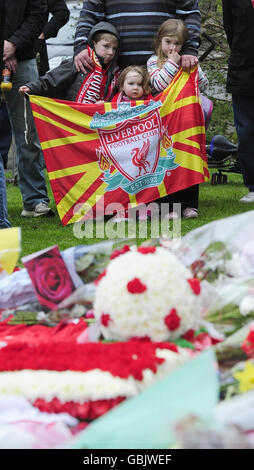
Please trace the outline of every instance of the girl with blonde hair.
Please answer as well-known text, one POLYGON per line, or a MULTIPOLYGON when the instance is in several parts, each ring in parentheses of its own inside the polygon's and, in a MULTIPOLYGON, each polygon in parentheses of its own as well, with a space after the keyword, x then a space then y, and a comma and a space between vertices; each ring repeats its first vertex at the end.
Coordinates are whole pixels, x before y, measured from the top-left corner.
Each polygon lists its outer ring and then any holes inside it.
MULTIPOLYGON (((179 70, 180 69, 181 55, 181 51, 184 44, 188 39, 189 33, 183 21, 176 19, 169 19, 161 24, 155 37, 155 54, 150 57, 147 62, 147 68, 152 86, 156 93, 163 91, 170 83, 179 70)), ((198 66, 199 76, 199 87, 205 89, 208 84, 207 78, 200 66, 198 66)))
MULTIPOLYGON (((150 76, 150 80, 154 95, 162 92, 171 82, 181 67, 181 51, 184 44, 187 40, 189 36, 188 30, 182 20, 176 19, 169 19, 164 22, 160 26, 155 37, 155 54, 150 57, 147 62, 147 69, 150 76)), ((168 195, 158 200, 159 205, 163 203, 169 204, 169 212, 166 217, 170 220, 181 216, 188 219, 198 217, 198 207, 199 185, 197 184, 168 195), (173 203, 181 203, 181 215, 173 211, 173 203)), ((198 83, 200 88, 204 88, 208 85, 208 81, 200 66, 198 66, 199 79, 198 83)), ((211 105, 213 104, 208 100, 211 105)), ((212 110, 211 106, 210 115, 212 110)))

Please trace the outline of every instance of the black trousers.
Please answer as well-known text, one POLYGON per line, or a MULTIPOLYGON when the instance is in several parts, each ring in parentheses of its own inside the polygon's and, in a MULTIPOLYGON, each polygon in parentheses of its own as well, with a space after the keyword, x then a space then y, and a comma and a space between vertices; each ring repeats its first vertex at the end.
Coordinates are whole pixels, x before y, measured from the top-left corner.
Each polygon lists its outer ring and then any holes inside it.
POLYGON ((254 96, 249 96, 232 94, 234 116, 234 120, 238 138, 238 152, 239 160, 243 177, 244 185, 249 188, 250 191, 254 191, 254 96))
POLYGON ((178 191, 172 194, 167 195, 161 198, 156 201, 158 204, 164 203, 168 203, 169 205, 169 211, 173 211, 173 204, 176 203, 181 203, 181 209, 182 211, 188 207, 198 209, 199 189, 199 184, 198 184, 191 186, 183 190, 178 191))
POLYGON ((2 157, 4 165, 4 168, 7 168, 8 156, 8 154, 10 147, 12 139, 12 130, 10 122, 8 113, 5 102, 0 103, 0 153, 2 157))

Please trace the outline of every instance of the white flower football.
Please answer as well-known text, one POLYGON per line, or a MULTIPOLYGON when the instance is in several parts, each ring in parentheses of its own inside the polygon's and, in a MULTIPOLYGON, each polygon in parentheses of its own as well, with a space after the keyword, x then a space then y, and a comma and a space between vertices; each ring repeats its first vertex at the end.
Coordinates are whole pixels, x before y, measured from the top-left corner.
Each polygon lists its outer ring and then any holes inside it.
POLYGON ((162 247, 133 247, 131 250, 128 246, 115 253, 106 270, 97 281, 94 306, 95 317, 100 323, 102 333, 105 339, 123 341, 127 340, 133 337, 148 337, 153 341, 163 341, 178 338, 190 329, 197 329, 201 313, 200 284, 198 280, 193 278, 191 271, 180 262, 177 257, 162 247))

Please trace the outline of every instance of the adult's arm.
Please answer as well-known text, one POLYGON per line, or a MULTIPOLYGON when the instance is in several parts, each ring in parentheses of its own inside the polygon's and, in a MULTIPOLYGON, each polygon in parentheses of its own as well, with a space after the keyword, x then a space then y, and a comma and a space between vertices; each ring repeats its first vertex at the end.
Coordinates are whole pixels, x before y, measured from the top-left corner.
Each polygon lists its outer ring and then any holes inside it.
MULTIPOLYGON (((15 45, 17 53, 23 50, 27 50, 32 47, 33 43, 38 37, 42 31, 47 17, 47 5, 46 0, 27 0, 27 3, 24 17, 21 25, 11 36, 7 38, 9 42, 13 43, 15 45)), ((8 7, 8 1, 6 6, 8 7)))
POLYGON ((180 0, 176 2, 177 6, 176 12, 184 22, 189 32, 189 38, 186 42, 182 50, 182 55, 186 55, 197 56, 198 54, 199 41, 201 20, 201 16, 197 0, 180 0))
POLYGON ((232 18, 231 1, 227 0, 222 0, 223 10, 223 24, 224 28, 227 38, 230 49, 231 47, 233 34, 232 29, 232 18))
POLYGON ((70 12, 66 4, 65 0, 48 0, 48 10, 52 15, 52 16, 43 29, 44 37, 46 39, 51 38, 57 36, 58 32, 68 21, 70 16, 70 12))
POLYGON ((100 0, 89 0, 83 2, 83 6, 78 20, 76 30, 74 42, 74 56, 80 53, 86 46, 89 33, 92 27, 99 22, 105 20, 105 10, 104 1, 100 0))
POLYGON ((5 16, 5 5, 4 0, 0 0, 0 74, 2 70, 3 54, 3 50, 4 34, 5 16))

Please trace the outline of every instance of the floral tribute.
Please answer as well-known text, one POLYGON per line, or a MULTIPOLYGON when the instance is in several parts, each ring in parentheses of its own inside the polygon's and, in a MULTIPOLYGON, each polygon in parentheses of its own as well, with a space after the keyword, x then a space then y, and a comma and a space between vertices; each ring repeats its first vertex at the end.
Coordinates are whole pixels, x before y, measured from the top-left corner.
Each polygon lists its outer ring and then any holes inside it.
POLYGON ((106 339, 124 341, 134 337, 147 337, 154 341, 176 340, 187 331, 198 327, 201 314, 201 287, 199 281, 193 278, 191 271, 182 264, 172 253, 161 247, 132 247, 131 250, 119 254, 110 261, 105 274, 96 285, 94 308, 95 317, 100 322, 101 332, 106 339))
POLYGON ((19 336, 0 348, 0 394, 23 396, 42 411, 52 413, 67 412, 78 419, 93 420, 128 398, 133 397, 157 380, 175 369, 191 357, 188 351, 168 342, 154 343, 148 340, 137 339, 122 343, 118 342, 108 343, 94 343, 78 344, 76 340, 76 334, 68 341, 69 323, 66 327, 65 339, 58 335, 58 341, 46 341, 46 335, 49 340, 52 336, 49 328, 40 326, 41 331, 45 330, 43 341, 38 337, 36 342, 25 342, 19 336))

